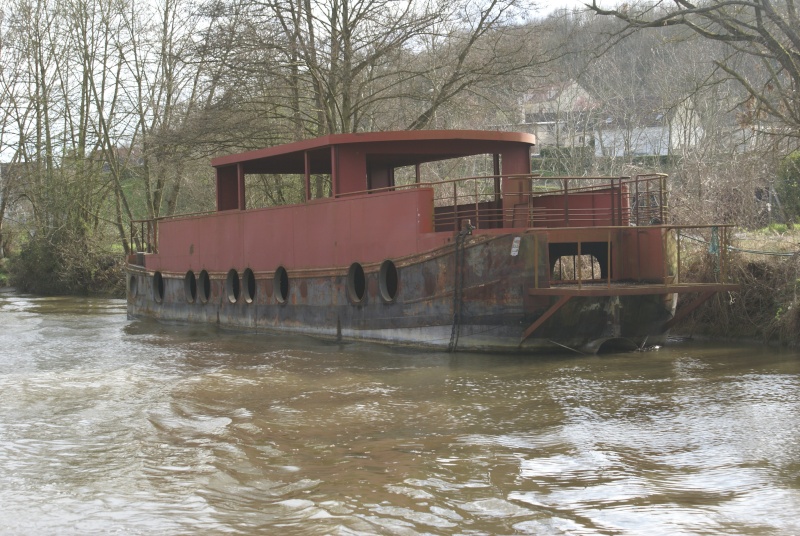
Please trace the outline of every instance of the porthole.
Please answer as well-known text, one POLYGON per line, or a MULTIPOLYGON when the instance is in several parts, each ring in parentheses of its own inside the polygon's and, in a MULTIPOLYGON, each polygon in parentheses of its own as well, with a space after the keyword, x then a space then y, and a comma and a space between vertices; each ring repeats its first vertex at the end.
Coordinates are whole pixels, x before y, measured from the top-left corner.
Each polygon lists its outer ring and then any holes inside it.
POLYGON ((136 298, 138 291, 138 280, 137 276, 133 275, 129 279, 128 289, 130 298, 136 298))
POLYGON ((242 281, 244 289, 244 298, 247 303, 251 303, 254 301, 256 293, 256 281, 254 273, 250 268, 245 270, 243 276, 242 281))
POLYGON ((193 270, 188 270, 184 278, 184 288, 185 296, 187 303, 195 303, 197 296, 197 282, 193 270))
POLYGON ((397 269, 392 260, 385 260, 381 265, 379 275, 379 284, 380 294, 383 300, 387 302, 391 302, 395 300, 398 292, 398 288, 399 278, 397 269))
POLYGON ((282 265, 276 269, 273 284, 275 296, 278 302, 282 304, 287 302, 289 294, 289 280, 287 271, 282 265))
POLYGON ((348 271, 347 282, 347 291, 350 301, 354 303, 361 303, 365 297, 366 283, 366 278, 362 265, 356 262, 351 265, 348 271))
POLYGON ((225 287, 228 300, 231 303, 235 303, 238 301, 240 294, 240 282, 238 273, 235 269, 231 269, 227 274, 226 283, 225 287))
POLYGON ((198 280, 199 287, 200 291, 200 299, 201 303, 207 303, 210 297, 211 292, 211 288, 210 279, 207 270, 202 270, 199 275, 198 280))
POLYGON ((156 303, 162 303, 164 296, 164 286, 165 286, 163 277, 161 273, 157 271, 154 273, 153 280, 153 297, 156 303))

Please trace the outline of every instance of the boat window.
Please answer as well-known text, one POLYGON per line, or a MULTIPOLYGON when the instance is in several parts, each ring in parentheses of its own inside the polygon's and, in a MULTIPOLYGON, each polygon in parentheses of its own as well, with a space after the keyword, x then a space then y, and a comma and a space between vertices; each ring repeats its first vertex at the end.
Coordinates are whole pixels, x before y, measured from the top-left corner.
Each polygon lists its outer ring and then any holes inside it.
POLYGON ((238 273, 235 269, 231 269, 227 274, 226 283, 226 292, 228 299, 230 303, 235 303, 238 301, 240 293, 240 282, 238 273))
POLYGON ((201 303, 207 303, 209 299, 211 292, 211 287, 209 275, 206 270, 202 270, 199 276, 200 298, 201 303))
POLYGON ((552 280, 570 281, 603 279, 601 266, 598 260, 595 256, 587 254, 588 255, 565 255, 557 258, 553 266, 552 275, 552 280))
POLYGON ((392 302, 396 298, 398 289, 398 272, 394 263, 390 260, 385 260, 381 265, 379 275, 379 286, 382 299, 386 302, 392 302))
POLYGON ((153 297, 156 303, 160 303, 163 301, 164 293, 164 281, 161 272, 154 272, 153 281, 153 297))
POLYGON ((184 290, 186 299, 188 303, 194 303, 196 299, 197 295, 197 282, 193 271, 189 270, 186 274, 184 280, 184 290))
POLYGON ((251 303, 254 301, 256 293, 256 281, 254 273, 250 268, 247 268, 243 275, 243 284, 245 293, 244 295, 246 303, 251 303))
POLYGON ((287 270, 281 266, 276 269, 273 284, 275 291, 275 295, 278 302, 282 304, 287 302, 289 294, 289 280, 287 270))
POLYGON ((358 263, 353 263, 349 268, 347 280, 347 290, 349 299, 354 303, 361 303, 365 297, 366 283, 366 277, 362 266, 358 263))

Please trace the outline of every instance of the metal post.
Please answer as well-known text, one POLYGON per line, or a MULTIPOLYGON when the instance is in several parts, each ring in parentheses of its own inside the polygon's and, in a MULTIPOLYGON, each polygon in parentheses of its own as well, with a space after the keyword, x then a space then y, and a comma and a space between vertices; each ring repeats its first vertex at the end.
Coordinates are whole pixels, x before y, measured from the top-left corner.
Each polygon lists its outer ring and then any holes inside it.
POLYGON ((664 286, 668 285, 669 271, 669 263, 667 247, 668 231, 666 228, 661 228, 660 232, 662 236, 662 253, 664 260, 664 286))
POLYGON ((617 219, 617 211, 615 210, 614 195, 614 177, 611 177, 611 225, 616 225, 617 219))
POLYGON ((479 179, 475 179, 475 227, 480 228, 479 205, 479 192, 478 183, 479 179))
POLYGON ((454 230, 457 234, 459 232, 458 223, 458 215, 457 192, 457 183, 453 181, 453 198, 454 202, 453 206, 454 220, 454 230))
POLYGON ((680 227, 676 231, 677 235, 676 239, 677 251, 677 264, 675 278, 675 282, 676 284, 680 283, 681 263, 681 255, 680 232, 680 227))
POLYGON ((610 288, 611 280, 611 231, 609 228, 608 232, 607 253, 607 287, 610 288))

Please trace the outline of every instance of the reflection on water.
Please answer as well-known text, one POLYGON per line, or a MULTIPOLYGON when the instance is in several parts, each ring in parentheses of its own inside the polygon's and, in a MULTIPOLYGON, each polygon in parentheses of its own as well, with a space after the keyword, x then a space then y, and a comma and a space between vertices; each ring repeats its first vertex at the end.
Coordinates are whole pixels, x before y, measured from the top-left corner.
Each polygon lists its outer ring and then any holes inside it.
POLYGON ((656 351, 596 357, 567 355, 530 358, 400 351, 365 345, 335 345, 302 338, 226 333, 213 329, 126 321, 123 302, 110 300, 33 298, 0 292, 0 533, 122 533, 445 534, 791 534, 800 532, 800 357, 799 353, 740 346, 674 344, 656 351))

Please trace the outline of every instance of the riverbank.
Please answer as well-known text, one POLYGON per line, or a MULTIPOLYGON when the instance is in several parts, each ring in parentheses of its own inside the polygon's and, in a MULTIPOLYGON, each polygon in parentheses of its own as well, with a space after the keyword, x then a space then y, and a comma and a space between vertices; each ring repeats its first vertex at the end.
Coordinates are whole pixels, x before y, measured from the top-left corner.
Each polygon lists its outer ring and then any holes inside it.
MULTIPOLYGON (((765 344, 784 346, 800 346, 800 313, 798 305, 798 293, 800 289, 800 232, 778 226, 750 232, 736 231, 733 235, 728 253, 728 274, 731 280, 740 285, 740 291, 716 295, 689 317, 674 328, 673 332, 681 335, 718 340, 755 341, 765 344)), ((718 271, 719 257, 708 244, 688 241, 682 253, 688 260, 686 272, 687 280, 718 279, 722 276, 718 271)))

